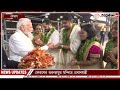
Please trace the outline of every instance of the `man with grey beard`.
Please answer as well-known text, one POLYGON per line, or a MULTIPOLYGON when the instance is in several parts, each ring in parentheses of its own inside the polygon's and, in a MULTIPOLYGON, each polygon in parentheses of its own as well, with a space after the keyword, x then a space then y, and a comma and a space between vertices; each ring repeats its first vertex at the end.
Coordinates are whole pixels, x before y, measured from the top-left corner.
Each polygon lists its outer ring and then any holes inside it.
POLYGON ((10 47, 9 54, 10 55, 9 59, 12 60, 20 62, 20 59, 25 56, 28 52, 34 49, 34 46, 32 42, 33 37, 32 32, 33 32, 33 28, 31 20, 27 18, 23 18, 19 19, 19 20, 17 24, 17 28, 16 32, 12 35, 11 36, 9 40, 9 49, 10 47))

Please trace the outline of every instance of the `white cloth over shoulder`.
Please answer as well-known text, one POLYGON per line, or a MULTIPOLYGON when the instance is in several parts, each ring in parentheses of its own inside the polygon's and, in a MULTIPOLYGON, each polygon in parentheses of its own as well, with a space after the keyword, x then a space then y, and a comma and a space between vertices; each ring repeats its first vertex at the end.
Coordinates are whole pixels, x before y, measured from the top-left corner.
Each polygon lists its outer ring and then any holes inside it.
POLYGON ((31 39, 27 37, 22 31, 18 30, 10 37, 9 42, 10 53, 9 51, 10 54, 10 58, 9 56, 10 60, 12 60, 20 62, 20 59, 25 56, 28 52, 34 49, 34 45, 33 45, 31 40, 29 40, 31 39))
MULTIPOLYGON (((80 26, 76 25, 73 27, 73 28, 69 38, 70 40, 70 51, 71 49, 72 53, 76 53, 78 48, 79 48, 81 42, 79 34, 80 29, 81 30, 80 26)), ((60 41, 62 44, 62 39, 63 35, 62 37, 63 33, 62 35, 63 31, 63 30, 62 28, 60 35, 60 41)))
POLYGON ((79 48, 81 42, 79 34, 79 31, 82 29, 77 25, 75 25, 70 35, 70 48, 73 53, 76 53, 78 48, 79 48))
MULTIPOLYGON (((61 50, 61 54, 59 58, 60 62, 61 63, 65 66, 62 68, 67 69, 68 69, 72 68, 71 64, 70 64, 72 59, 74 58, 75 53, 76 53, 78 48, 79 48, 81 42, 79 34, 79 31, 82 29, 77 25, 76 24, 73 28, 69 38, 70 40, 70 50, 66 53, 65 53, 62 51, 61 50)), ((62 28, 60 35, 61 39, 60 37, 60 41, 62 44, 62 34, 63 36, 62 32, 63 34, 63 30, 62 28)))
POLYGON ((48 41, 48 43, 54 43, 54 45, 58 44, 59 42, 59 33, 56 29, 51 35, 48 41))

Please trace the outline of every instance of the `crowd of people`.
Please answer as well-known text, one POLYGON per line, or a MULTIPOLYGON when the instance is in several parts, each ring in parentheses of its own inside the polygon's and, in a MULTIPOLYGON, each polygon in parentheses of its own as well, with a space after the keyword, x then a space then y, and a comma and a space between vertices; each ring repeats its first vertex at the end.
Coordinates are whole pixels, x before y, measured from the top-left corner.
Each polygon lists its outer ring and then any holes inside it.
MULTIPOLYGON (((9 40, 9 46, 10 52, 9 61, 5 53, 4 49, 2 49, 2 68, 19 68, 19 64, 21 59, 22 58, 36 47, 45 47, 45 50, 50 54, 54 56, 55 65, 47 69, 117 69, 118 67, 118 34, 117 21, 114 22, 112 26, 111 31, 112 39, 109 40, 106 45, 105 49, 105 53, 103 53, 103 49, 101 43, 103 43, 104 39, 104 37, 103 37, 100 42, 97 38, 96 30, 93 26, 92 24, 86 24, 82 26, 77 25, 77 24, 72 22, 72 16, 68 15, 69 16, 65 15, 61 20, 62 24, 62 27, 60 31, 59 31, 53 26, 51 21, 48 19, 44 20, 42 23, 37 25, 34 31, 33 28, 31 20, 27 18, 20 18, 17 24, 17 28, 16 32, 12 35, 11 36, 9 40), (105 67, 104 68, 103 62, 107 63, 105 67)), ((34 65, 31 67, 29 68, 34 68, 34 65)))

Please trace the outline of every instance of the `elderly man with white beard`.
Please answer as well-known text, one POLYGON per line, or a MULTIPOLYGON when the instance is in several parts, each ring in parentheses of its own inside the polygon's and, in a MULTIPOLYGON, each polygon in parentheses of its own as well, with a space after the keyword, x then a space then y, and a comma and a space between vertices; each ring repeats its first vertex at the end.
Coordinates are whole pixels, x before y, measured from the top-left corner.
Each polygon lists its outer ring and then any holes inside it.
POLYGON ((23 18, 19 19, 19 20, 17 24, 17 28, 16 32, 12 35, 11 36, 9 40, 10 55, 9 59, 10 57, 10 60, 12 60, 20 62, 20 59, 25 56, 28 52, 34 49, 34 46, 32 42, 33 37, 32 32, 33 32, 33 28, 31 20, 27 18, 23 18))

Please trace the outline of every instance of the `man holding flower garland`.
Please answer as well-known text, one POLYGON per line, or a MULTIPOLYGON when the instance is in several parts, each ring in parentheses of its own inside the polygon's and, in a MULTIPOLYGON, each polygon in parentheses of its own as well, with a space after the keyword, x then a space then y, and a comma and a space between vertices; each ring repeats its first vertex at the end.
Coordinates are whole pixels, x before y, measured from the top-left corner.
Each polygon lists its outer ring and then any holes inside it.
MULTIPOLYGON (((55 46, 61 48, 61 53, 59 58, 60 62, 61 65, 62 63, 63 67, 60 67, 64 69, 68 69, 72 68, 71 64, 70 63, 72 59, 77 51, 78 48, 80 44, 81 43, 80 38, 78 34, 78 33, 81 29, 79 26, 79 25, 73 23, 72 16, 68 14, 66 15, 64 15, 62 19, 62 25, 63 27, 60 32, 60 43, 55 46)), ((77 68, 79 67, 75 67, 73 68, 77 68)))

